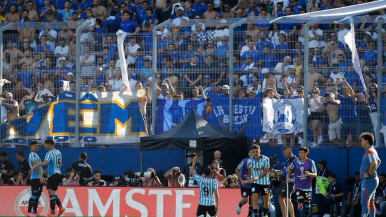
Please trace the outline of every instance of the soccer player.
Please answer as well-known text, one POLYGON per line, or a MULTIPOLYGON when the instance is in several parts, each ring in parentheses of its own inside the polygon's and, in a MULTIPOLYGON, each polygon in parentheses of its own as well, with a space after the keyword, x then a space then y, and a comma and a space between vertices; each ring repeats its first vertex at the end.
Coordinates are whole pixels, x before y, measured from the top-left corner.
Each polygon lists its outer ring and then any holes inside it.
POLYGON ((377 152, 373 146, 374 136, 373 134, 366 132, 360 135, 360 140, 361 146, 365 149, 365 153, 362 159, 360 170, 360 178, 362 179, 361 186, 362 191, 361 192, 361 196, 360 201, 361 199, 362 212, 361 217, 375 217, 375 212, 374 195, 379 184, 379 180, 377 172, 377 169, 381 163, 380 159, 377 152))
POLYGON ((204 169, 203 176, 196 174, 194 169, 197 161, 197 156, 194 156, 192 160, 192 165, 190 169, 190 173, 193 174, 193 178, 197 181, 199 188, 199 204, 196 213, 197 217, 204 217, 208 214, 212 217, 218 216, 217 215, 219 200, 218 185, 216 180, 210 177, 211 173, 211 169, 207 167, 204 169))
MULTIPOLYGON (((248 158, 243 159, 236 168, 235 173, 237 175, 240 188, 241 192, 242 199, 240 201, 237 207, 237 208, 236 212, 238 216, 241 212, 241 207, 248 202, 251 198, 252 193, 251 192, 251 184, 247 183, 249 175, 248 165, 247 164, 249 159, 253 157, 252 150, 250 150, 248 154, 248 158)), ((248 217, 249 216, 250 216, 252 212, 251 207, 249 207, 248 217)))
POLYGON ((45 142, 45 147, 47 151, 44 161, 33 166, 31 169, 32 170, 39 167, 47 165, 48 169, 47 189, 50 197, 50 206, 51 210, 48 216, 55 216, 55 205, 59 207, 58 216, 62 215, 64 213, 65 209, 62 207, 61 202, 57 195, 55 193, 58 188, 58 186, 62 179, 61 171, 60 167, 62 166, 62 155, 60 151, 55 149, 55 145, 53 139, 46 139, 45 142))
POLYGON ((298 207, 299 211, 303 210, 304 206, 304 217, 311 217, 310 208, 311 210, 312 188, 312 178, 317 177, 317 172, 315 164, 312 159, 307 158, 309 151, 308 147, 299 147, 299 159, 294 160, 288 167, 288 172, 286 177, 286 181, 290 183, 290 178, 293 170, 295 175, 295 190, 298 201, 298 207))
MULTIPOLYGON (((31 196, 29 200, 28 207, 28 216, 37 215, 37 211, 40 195, 41 197, 42 189, 42 183, 44 183, 44 180, 42 174, 42 167, 38 167, 33 170, 31 170, 30 182, 31 186, 31 196)), ((31 142, 30 143, 30 148, 31 152, 29 155, 28 161, 31 168, 36 164, 41 163, 41 159, 40 158, 37 154, 38 149, 39 149, 37 141, 33 141, 31 142)))
POLYGON ((270 191, 269 187, 270 187, 269 173, 268 173, 270 166, 269 158, 267 156, 261 155, 260 145, 253 145, 251 148, 253 156, 252 158, 248 159, 247 164, 249 170, 250 176, 247 183, 252 183, 251 188, 252 195, 252 199, 253 217, 259 216, 259 212, 258 201, 260 195, 263 199, 263 217, 268 216, 268 208, 270 195, 270 191))

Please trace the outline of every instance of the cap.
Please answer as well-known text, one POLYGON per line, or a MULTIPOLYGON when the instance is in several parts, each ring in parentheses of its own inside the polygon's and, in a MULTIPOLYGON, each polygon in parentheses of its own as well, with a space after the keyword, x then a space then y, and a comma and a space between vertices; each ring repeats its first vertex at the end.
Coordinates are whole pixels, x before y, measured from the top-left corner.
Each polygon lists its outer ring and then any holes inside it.
POLYGON ((291 65, 287 66, 287 69, 295 69, 295 66, 294 65, 291 65))
POLYGON ((69 76, 73 76, 75 75, 71 72, 69 72, 65 75, 69 76))
POLYGON ((366 31, 365 34, 369 35, 371 38, 372 35, 370 31, 366 31))
POLYGON ((263 68, 262 70, 262 74, 264 74, 269 73, 269 69, 267 68, 263 68))
POLYGON ((59 61, 63 60, 66 61, 66 58, 62 56, 63 57, 59 57, 58 60, 59 61))
POLYGON ((81 158, 86 159, 87 159, 87 153, 85 152, 81 152, 80 155, 81 158))
POLYGON ((152 77, 148 77, 148 79, 146 80, 152 81, 154 79, 152 77))
POLYGON ((13 97, 13 94, 11 92, 7 92, 6 95, 8 97, 13 97))
POLYGON ((175 9, 176 10, 180 10, 184 11, 184 8, 180 6, 176 6, 175 9))
POLYGON ((220 24, 227 24, 227 21, 225 19, 221 19, 220 22, 220 24))
POLYGON ((282 30, 278 33, 283 34, 286 36, 287 36, 287 33, 284 31, 282 30))
POLYGON ((115 176, 117 177, 114 177, 113 181, 118 181, 122 178, 119 176, 115 176))
POLYGON ((161 31, 157 31, 157 35, 162 35, 163 33, 161 31))
POLYGON ((335 98, 335 94, 334 93, 330 93, 329 96, 331 98, 335 98))
POLYGON ((205 76, 204 74, 204 78, 210 78, 210 77, 207 73, 205 76))
POLYGON ((222 88, 224 90, 230 89, 228 85, 223 85, 222 88))
POLYGON ((162 83, 161 86, 166 86, 164 87, 169 88, 168 84, 166 83, 162 83))
POLYGON ((174 27, 170 30, 172 30, 172 32, 178 32, 179 30, 179 28, 178 27, 174 27))
POLYGON ((320 160, 319 162, 318 160, 318 164, 320 164, 324 166, 325 168, 327 164, 328 163, 324 160, 320 160))

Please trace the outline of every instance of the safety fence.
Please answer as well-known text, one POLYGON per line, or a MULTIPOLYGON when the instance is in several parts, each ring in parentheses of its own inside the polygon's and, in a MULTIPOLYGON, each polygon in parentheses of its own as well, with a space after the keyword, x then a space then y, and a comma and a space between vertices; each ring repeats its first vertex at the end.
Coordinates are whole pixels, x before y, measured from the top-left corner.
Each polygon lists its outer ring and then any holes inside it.
POLYGON ((73 23, 12 23, 1 28, 1 77, 11 82, 3 85, 2 132, 3 144, 26 144, 28 140, 53 136, 59 142, 77 146, 84 145, 137 144, 140 136, 164 132, 181 122, 190 110, 195 110, 210 123, 230 131, 246 135, 251 140, 257 140, 270 146, 307 144, 316 147, 335 147, 358 146, 358 135, 365 130, 375 133, 378 147, 385 143, 383 137, 384 109, 386 102, 382 97, 386 91, 383 77, 386 76, 384 42, 386 35, 383 20, 376 17, 361 16, 355 19, 355 31, 356 43, 363 76, 363 81, 351 65, 352 53, 343 38, 350 30, 350 21, 309 23, 270 23, 271 18, 261 16, 241 19, 176 19, 166 21, 153 28, 144 28, 140 33, 126 35, 122 47, 117 43, 117 34, 95 33, 93 22, 73 23), (128 135, 131 139, 123 140, 115 139, 109 140, 99 139, 104 136, 121 136, 128 135), (124 51, 124 58, 120 58, 119 49, 124 51), (125 71, 129 82, 125 83, 125 71))

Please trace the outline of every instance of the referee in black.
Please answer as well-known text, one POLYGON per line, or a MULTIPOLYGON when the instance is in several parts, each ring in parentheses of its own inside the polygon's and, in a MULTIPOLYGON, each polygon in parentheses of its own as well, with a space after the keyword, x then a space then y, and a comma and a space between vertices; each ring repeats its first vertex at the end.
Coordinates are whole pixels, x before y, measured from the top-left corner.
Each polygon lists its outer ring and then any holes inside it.
POLYGON ((79 184, 82 185, 87 185, 87 181, 86 183, 84 180, 92 177, 93 175, 91 166, 86 162, 87 158, 87 154, 86 152, 82 152, 79 156, 79 161, 75 162, 72 164, 72 168, 74 172, 80 174, 80 176, 84 178, 85 179, 81 179, 79 184))

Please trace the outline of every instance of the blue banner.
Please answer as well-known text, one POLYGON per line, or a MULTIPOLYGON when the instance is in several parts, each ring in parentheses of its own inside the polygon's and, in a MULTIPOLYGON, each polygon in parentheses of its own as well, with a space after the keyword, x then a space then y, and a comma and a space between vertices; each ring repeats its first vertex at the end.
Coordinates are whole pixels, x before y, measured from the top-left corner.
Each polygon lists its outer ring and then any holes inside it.
MULTIPOLYGON (((261 105, 261 94, 257 94, 253 99, 243 99, 235 98, 233 101, 233 132, 239 134, 243 134, 249 138, 247 139, 254 139, 258 138, 262 136, 261 105)), ((215 94, 209 91, 210 102, 209 103, 213 104, 206 111, 204 117, 207 121, 224 129, 227 130, 229 129, 229 97, 221 94, 215 94)))
POLYGON ((185 117, 192 110, 194 110, 203 117, 204 109, 204 105, 206 100, 201 98, 199 99, 174 100, 158 99, 157 104, 157 116, 156 122, 155 133, 158 134, 167 131, 181 122, 185 117))

